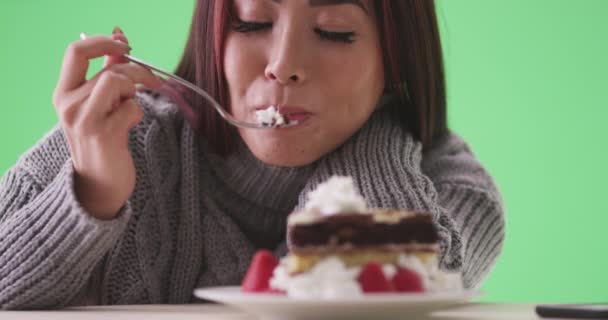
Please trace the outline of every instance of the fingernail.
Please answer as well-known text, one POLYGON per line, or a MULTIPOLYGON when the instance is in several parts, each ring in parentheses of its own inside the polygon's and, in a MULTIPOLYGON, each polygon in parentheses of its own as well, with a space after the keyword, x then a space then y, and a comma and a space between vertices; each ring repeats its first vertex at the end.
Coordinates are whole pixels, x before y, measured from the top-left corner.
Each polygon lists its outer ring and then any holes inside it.
POLYGON ((132 47, 126 43, 120 40, 114 40, 123 46, 129 51, 133 50, 132 49, 132 47))
POLYGON ((112 34, 123 34, 124 36, 124 33, 120 27, 116 26, 115 26, 112 32, 112 34))

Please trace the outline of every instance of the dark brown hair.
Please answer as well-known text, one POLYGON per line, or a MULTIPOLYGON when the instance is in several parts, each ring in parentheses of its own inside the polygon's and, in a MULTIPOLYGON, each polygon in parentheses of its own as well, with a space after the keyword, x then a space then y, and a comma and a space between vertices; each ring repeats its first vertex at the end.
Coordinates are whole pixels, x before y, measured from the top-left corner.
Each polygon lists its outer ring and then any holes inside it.
MULTIPOLYGON (((447 132, 446 105, 446 92, 442 50, 434 0, 372 0, 378 23, 379 36, 382 47, 385 72, 385 93, 393 97, 392 108, 402 122, 423 145, 425 149, 430 147, 434 141, 447 132)), ((228 89, 224 74, 222 61, 224 40, 231 25, 232 0, 197 0, 186 46, 181 60, 175 72, 179 76, 201 87, 217 100, 221 106, 226 106, 228 101, 228 89)), ((170 82, 160 91, 174 99, 184 113, 190 125, 199 130, 218 154, 228 154, 234 145, 234 129, 211 108, 203 98, 180 86, 170 82)))

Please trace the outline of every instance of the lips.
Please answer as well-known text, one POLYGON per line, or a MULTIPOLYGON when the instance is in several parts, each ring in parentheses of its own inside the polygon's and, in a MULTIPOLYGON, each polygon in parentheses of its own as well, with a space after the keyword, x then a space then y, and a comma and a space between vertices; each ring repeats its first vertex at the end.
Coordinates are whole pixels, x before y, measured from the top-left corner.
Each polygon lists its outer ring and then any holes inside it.
POLYGON ((310 117, 311 115, 311 113, 292 113, 284 116, 291 122, 292 121, 296 121, 300 122, 310 117))
POLYGON ((280 106, 278 110, 280 114, 291 117, 291 116, 302 115, 310 114, 312 113, 305 109, 300 107, 284 106, 280 106))
POLYGON ((284 116, 287 122, 292 124, 292 126, 287 128, 295 128, 300 126, 304 124, 313 114, 305 109, 300 107, 285 106, 279 108, 279 113, 284 116))
MULTIPOLYGON (((298 114, 312 114, 312 112, 311 112, 306 109, 302 107, 294 106, 280 106, 279 105, 278 110, 280 114, 286 116, 298 114)), ((261 106, 254 108, 257 110, 264 110, 268 108, 273 106, 278 107, 275 105, 263 105, 265 106, 261 106)))

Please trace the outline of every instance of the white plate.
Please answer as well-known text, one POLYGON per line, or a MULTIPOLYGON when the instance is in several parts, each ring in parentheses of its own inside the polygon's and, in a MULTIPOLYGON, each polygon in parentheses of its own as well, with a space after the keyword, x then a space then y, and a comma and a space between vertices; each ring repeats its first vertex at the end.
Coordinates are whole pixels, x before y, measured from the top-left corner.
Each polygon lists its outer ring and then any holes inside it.
POLYGON ((194 293, 196 297, 233 306, 244 311, 258 316, 262 319, 335 319, 339 318, 348 319, 406 319, 411 317, 420 316, 455 305, 464 303, 482 295, 477 291, 467 291, 459 293, 395 294, 369 294, 362 298, 356 299, 351 298, 326 300, 318 299, 303 300, 290 298, 284 295, 243 293, 238 285, 233 287, 216 287, 196 289, 194 293))

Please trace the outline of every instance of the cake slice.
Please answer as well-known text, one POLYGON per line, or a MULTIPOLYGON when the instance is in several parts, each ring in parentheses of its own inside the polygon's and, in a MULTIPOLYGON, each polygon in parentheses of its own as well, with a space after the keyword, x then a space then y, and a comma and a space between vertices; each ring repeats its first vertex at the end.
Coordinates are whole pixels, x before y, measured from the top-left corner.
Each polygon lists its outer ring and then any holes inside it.
POLYGON ((318 262, 328 256, 336 256, 348 267, 362 266, 371 261, 386 264, 397 264, 400 255, 413 255, 425 263, 437 258, 439 247, 437 234, 430 215, 406 210, 386 209, 366 209, 366 212, 352 213, 347 212, 324 216, 320 215, 312 219, 299 216, 310 214, 306 212, 295 213, 289 220, 291 251, 288 262, 288 271, 292 274, 309 271, 318 262))
POLYGON ((462 291, 462 282, 459 274, 439 270, 439 238, 431 214, 404 209, 390 209, 368 208, 364 198, 358 193, 351 177, 332 177, 309 194, 305 208, 290 215, 288 219, 288 240, 290 244, 290 253, 282 258, 269 281, 269 288, 295 298, 320 298, 325 299, 355 297, 361 297, 365 294, 388 292, 406 292, 410 293, 454 291, 462 291))

